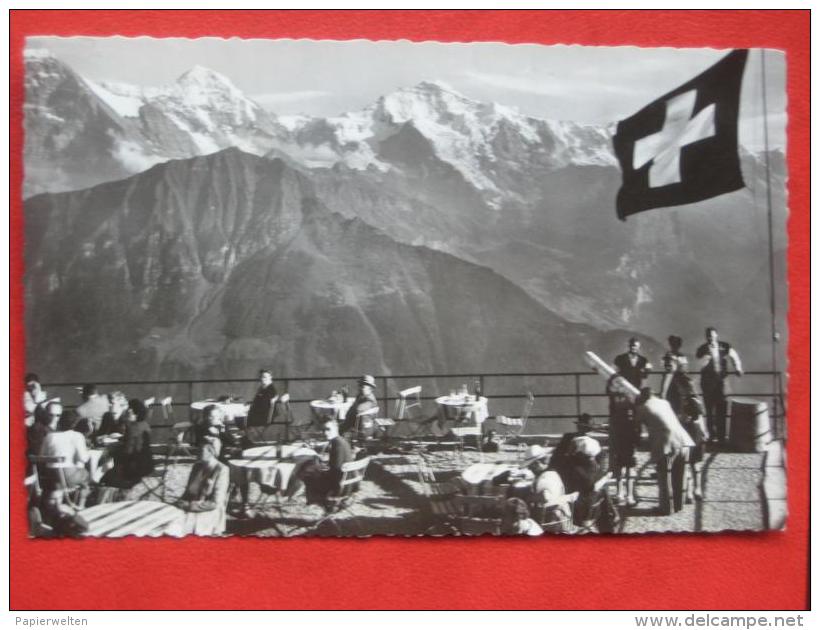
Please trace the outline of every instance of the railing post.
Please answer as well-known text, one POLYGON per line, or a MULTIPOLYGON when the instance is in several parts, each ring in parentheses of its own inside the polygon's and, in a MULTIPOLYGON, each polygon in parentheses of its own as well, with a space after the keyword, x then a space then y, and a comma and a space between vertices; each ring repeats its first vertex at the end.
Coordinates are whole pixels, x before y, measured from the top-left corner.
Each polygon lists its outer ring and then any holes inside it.
POLYGON ((187 381, 188 389, 188 415, 189 413, 188 420, 189 422, 193 422, 193 418, 191 405, 194 401, 193 400, 193 381, 187 381))
MULTIPOLYGON (((285 417, 285 436, 284 440, 286 443, 289 442, 289 434, 292 415, 292 410, 291 405, 288 399, 287 406, 287 413, 285 417)), ((284 393, 289 394, 289 379, 284 379, 283 383, 283 387, 284 393)))
POLYGON ((575 383, 575 389, 576 411, 576 416, 580 417, 581 411, 581 401, 580 378, 580 373, 575 373, 574 377, 575 383))
POLYGON ((485 387, 485 378, 483 374, 482 373, 479 377, 479 385, 481 396, 487 397, 487 393, 485 387))
POLYGON ((389 411, 388 406, 389 406, 388 397, 388 377, 385 376, 381 376, 382 382, 382 398, 383 412, 385 417, 387 417, 389 411))

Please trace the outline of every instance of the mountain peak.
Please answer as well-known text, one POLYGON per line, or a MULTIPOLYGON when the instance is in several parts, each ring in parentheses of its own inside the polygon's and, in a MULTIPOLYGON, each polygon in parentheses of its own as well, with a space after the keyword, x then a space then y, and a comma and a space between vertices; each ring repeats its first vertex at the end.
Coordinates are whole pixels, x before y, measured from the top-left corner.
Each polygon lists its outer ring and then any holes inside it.
POLYGON ((183 87, 206 87, 210 88, 217 87, 222 87, 231 90, 236 90, 234 84, 225 76, 209 68, 200 65, 196 65, 181 75, 177 80, 177 84, 183 87))

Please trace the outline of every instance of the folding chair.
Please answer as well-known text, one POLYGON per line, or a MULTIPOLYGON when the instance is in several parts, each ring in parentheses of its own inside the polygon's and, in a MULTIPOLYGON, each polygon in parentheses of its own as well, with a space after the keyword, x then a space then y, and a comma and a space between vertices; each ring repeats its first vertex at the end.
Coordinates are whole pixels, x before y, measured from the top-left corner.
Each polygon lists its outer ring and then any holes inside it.
POLYGON ((164 423, 171 422, 171 434, 167 443, 163 468, 161 500, 164 501, 166 496, 166 480, 170 466, 182 457, 195 458, 193 439, 194 426, 192 422, 185 421, 174 423, 173 398, 169 396, 160 400, 160 405, 164 423))
POLYGON ((465 448, 475 448, 483 462, 483 453, 481 449, 482 427, 478 425, 469 425, 467 426, 458 426, 450 428, 450 433, 457 438, 456 448, 459 454, 463 455, 465 448), (466 447, 465 444, 467 437, 473 437, 476 443, 476 447, 466 447))
POLYGON ((357 517, 353 511, 355 504, 355 499, 365 475, 370 461, 369 456, 362 459, 342 464, 342 475, 337 492, 327 497, 326 514, 313 525, 312 529, 314 533, 323 523, 328 522, 332 523, 338 532, 343 533, 337 521, 341 514, 348 513, 358 526, 357 517))
POLYGON ((457 499, 460 489, 452 482, 437 483, 433 470, 422 455, 418 455, 417 473, 422 492, 428 502, 428 506, 433 522, 424 533, 429 535, 438 528, 444 528, 449 534, 456 534, 460 532, 458 525, 461 514, 461 507, 457 499))
POLYGON ((510 442, 519 438, 523 435, 535 400, 532 392, 528 391, 526 394, 522 414, 520 418, 501 416, 497 416, 495 420, 498 427, 503 429, 501 436, 506 442, 510 442))

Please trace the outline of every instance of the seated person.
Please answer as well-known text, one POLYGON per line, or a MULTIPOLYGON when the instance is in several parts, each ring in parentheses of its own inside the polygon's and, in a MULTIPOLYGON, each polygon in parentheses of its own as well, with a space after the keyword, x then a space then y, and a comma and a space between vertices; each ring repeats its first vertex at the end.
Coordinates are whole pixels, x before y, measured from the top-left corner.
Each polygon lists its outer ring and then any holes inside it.
POLYGON ((504 513, 501 526, 501 533, 507 535, 519 535, 538 536, 545 533, 538 523, 530 517, 530 511, 527 505, 522 499, 513 497, 507 499, 504 505, 504 513))
POLYGON ((28 443, 27 452, 28 455, 39 455, 44 438, 50 433, 57 430, 57 424, 63 412, 63 408, 61 404, 53 400, 45 405, 38 405, 34 411, 34 423, 27 429, 27 439, 28 443))
POLYGON ((576 438, 586 436, 592 427, 592 417, 587 413, 583 413, 575 420, 576 431, 565 433, 554 450, 550 459, 549 466, 549 470, 554 470, 560 473, 570 465, 573 452, 573 442, 576 438))
POLYGON ((598 459, 602 449, 599 443, 594 439, 588 436, 573 438, 571 446, 571 454, 564 469, 559 471, 567 493, 579 492, 579 496, 575 504, 574 521, 577 525, 589 525, 596 520, 601 531, 611 531, 611 526, 608 522, 614 512, 609 496, 605 489, 601 492, 596 491, 595 485, 606 473, 606 469, 602 467, 598 459))
POLYGON ((35 420, 34 415, 36 407, 41 404, 46 402, 47 398, 47 393, 43 390, 38 376, 33 373, 27 373, 25 377, 24 406, 25 416, 25 425, 28 427, 32 426, 35 420))
POLYGON ((125 412, 127 421, 125 433, 119 446, 113 453, 114 467, 105 474, 101 481, 101 485, 123 488, 131 488, 145 476, 153 472, 154 467, 153 456, 151 450, 151 432, 148 420, 148 410, 143 401, 136 399, 131 399, 125 412))
POLYGON ((294 476, 304 483, 307 503, 315 503, 324 504, 327 497, 338 491, 340 482, 343 477, 342 466, 346 463, 353 461, 353 452, 350 445, 339 433, 339 427, 337 421, 331 418, 327 418, 322 421, 322 429, 325 437, 328 441, 328 459, 326 464, 316 458, 312 458, 301 465, 294 471, 294 476))
POLYGON ((363 375, 358 382, 358 393, 353 403, 348 410, 344 420, 340 428, 340 433, 347 435, 352 433, 358 429, 360 434, 370 438, 375 432, 375 424, 371 421, 375 415, 364 415, 365 413, 378 408, 378 403, 374 394, 376 385, 375 378, 371 375, 363 375), (364 424, 361 419, 366 416, 370 422, 364 424))
POLYGON ((109 403, 107 398, 99 394, 97 386, 93 384, 86 384, 82 390, 82 398, 83 402, 76 408, 76 412, 80 420, 77 425, 76 430, 80 432, 88 438, 95 434, 98 430, 101 424, 103 415, 109 410, 109 403))
POLYGON ((535 444, 528 447, 523 461, 519 464, 518 468, 507 470, 493 478, 494 485, 513 484, 523 488, 522 482, 527 482, 528 486, 533 486, 539 476, 548 470, 547 460, 548 458, 548 452, 543 446, 535 444))
POLYGON ((58 515, 62 501, 62 492, 79 487, 81 491, 78 506, 83 507, 88 494, 90 475, 86 467, 90 459, 84 436, 74 429, 79 420, 73 411, 65 410, 61 415, 54 431, 49 432, 43 439, 39 451, 39 455, 49 457, 59 457, 66 466, 62 470, 62 478, 55 469, 45 467, 40 469, 41 483, 45 492, 44 503, 48 506, 46 519, 50 520, 58 515), (63 480, 67 486, 63 488, 63 480))
POLYGON ((196 446, 201 447, 210 439, 215 438, 219 440, 222 445, 220 459, 224 463, 226 458, 225 447, 237 447, 243 444, 243 436, 236 430, 231 432, 226 425, 226 415, 224 410, 218 405, 209 405, 203 410, 201 419, 194 427, 194 441, 196 446))
POLYGON ((200 535, 222 535, 225 530, 226 512, 230 472, 228 467, 218 460, 221 445, 219 439, 214 437, 206 437, 203 441, 199 458, 192 467, 184 492, 176 506, 188 512, 182 532, 200 535))
POLYGON ((124 394, 120 391, 116 391, 108 394, 109 407, 109 411, 103 414, 99 428, 96 433, 96 437, 105 435, 116 434, 124 435, 127 426, 126 413, 128 406, 128 402, 124 394))

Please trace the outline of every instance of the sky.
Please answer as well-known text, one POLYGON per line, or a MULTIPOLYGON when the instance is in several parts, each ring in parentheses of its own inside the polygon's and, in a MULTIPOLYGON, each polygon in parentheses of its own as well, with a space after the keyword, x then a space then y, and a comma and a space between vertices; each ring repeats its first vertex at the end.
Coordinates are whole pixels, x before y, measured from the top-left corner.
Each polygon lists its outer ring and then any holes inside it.
MULTIPOLYGON (((154 86, 168 84, 195 65, 205 66, 225 75, 246 94, 274 113, 331 116, 365 107, 380 96, 425 80, 441 80, 469 98, 512 106, 532 117, 604 124, 623 119, 716 62, 728 51, 710 49, 556 46, 528 44, 479 43, 459 44, 428 42, 352 40, 345 41, 148 38, 70 38, 36 37, 27 39, 28 47, 46 48, 88 79, 154 86)), ((748 149, 759 150, 763 145, 761 51, 755 50, 748 59, 741 101, 740 140, 748 149)), ((765 53, 770 147, 785 148, 785 54, 770 50, 765 53)))

